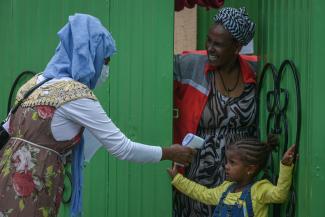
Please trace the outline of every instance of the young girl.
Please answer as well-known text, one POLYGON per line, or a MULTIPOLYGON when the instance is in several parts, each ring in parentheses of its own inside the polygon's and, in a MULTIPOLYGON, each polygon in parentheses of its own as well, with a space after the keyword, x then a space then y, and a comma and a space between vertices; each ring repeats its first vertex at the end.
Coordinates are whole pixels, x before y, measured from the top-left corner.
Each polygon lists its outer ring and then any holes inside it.
POLYGON ((266 166, 267 160, 272 151, 278 144, 277 138, 269 134, 267 142, 260 142, 255 139, 244 139, 227 146, 226 153, 227 162, 226 166, 226 173, 227 181, 225 181, 219 186, 210 189, 194 182, 177 173, 176 167, 168 170, 169 175, 173 178, 172 183, 178 190, 191 198, 208 205, 216 205, 213 215, 213 217, 254 217, 268 217, 268 204, 275 203, 283 203, 287 198, 291 183, 293 164, 292 165, 295 148, 295 144, 286 151, 280 164, 280 171, 278 181, 276 186, 265 179, 258 181, 253 181, 258 173, 266 166))

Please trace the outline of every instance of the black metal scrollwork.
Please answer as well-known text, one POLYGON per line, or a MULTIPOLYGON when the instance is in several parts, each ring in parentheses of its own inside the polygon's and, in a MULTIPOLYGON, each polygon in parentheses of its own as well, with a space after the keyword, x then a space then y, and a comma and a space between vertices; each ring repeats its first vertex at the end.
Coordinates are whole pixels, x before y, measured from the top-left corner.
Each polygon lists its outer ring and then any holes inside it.
MULTIPOLYGON (((268 114, 266 124, 266 134, 271 133, 280 135, 284 137, 284 144, 283 148, 284 152, 288 147, 289 137, 289 132, 287 112, 289 106, 294 106, 291 104, 289 104, 289 92, 287 89, 281 88, 281 83, 283 76, 285 72, 291 72, 294 80, 295 88, 295 92, 296 120, 296 128, 295 143, 298 151, 298 148, 300 140, 301 126, 301 101, 300 84, 297 69, 293 61, 289 60, 284 60, 280 66, 278 72, 276 68, 272 63, 267 63, 263 68, 259 82, 258 86, 257 95, 257 99, 258 107, 260 107, 261 91, 263 87, 265 80, 265 76, 267 72, 272 73, 273 85, 273 90, 267 91, 266 98, 266 106, 268 114), (272 121, 273 121, 273 125, 271 126, 272 121), (291 70, 286 70, 288 68, 291 70)), ((289 202, 286 211, 286 217, 294 217, 295 215, 296 195, 294 183, 293 182, 291 189, 291 193, 289 202)), ((274 163, 271 155, 270 164, 270 169, 272 173, 272 181, 276 183, 276 174, 274 174, 274 163)), ((279 207, 275 206, 273 211, 274 216, 280 216, 280 211, 279 207)), ((259 111, 258 113, 260 117, 260 115, 265 114, 259 111)), ((296 156, 293 157, 296 159, 296 156)))

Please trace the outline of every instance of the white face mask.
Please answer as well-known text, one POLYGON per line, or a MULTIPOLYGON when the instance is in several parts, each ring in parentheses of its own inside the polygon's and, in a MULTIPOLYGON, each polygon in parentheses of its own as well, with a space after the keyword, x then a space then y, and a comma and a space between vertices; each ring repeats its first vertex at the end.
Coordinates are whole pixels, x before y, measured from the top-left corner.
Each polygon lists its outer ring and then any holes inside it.
POLYGON ((109 65, 105 65, 105 63, 102 68, 102 70, 100 76, 97 81, 96 86, 96 87, 104 83, 107 79, 109 75, 109 65))

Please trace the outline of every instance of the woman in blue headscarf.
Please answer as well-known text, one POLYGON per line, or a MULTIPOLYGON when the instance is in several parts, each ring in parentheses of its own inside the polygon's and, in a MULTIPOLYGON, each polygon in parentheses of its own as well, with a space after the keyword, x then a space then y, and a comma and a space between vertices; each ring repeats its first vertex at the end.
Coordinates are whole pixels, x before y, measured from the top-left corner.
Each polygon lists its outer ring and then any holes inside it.
POLYGON ((18 108, 16 112, 10 116, 9 120, 5 125, 11 137, 0 153, 0 216, 12 217, 17 216, 57 216, 61 200, 63 188, 63 165, 66 154, 72 151, 73 192, 71 210, 71 216, 78 216, 82 210, 81 196, 83 156, 83 132, 85 128, 102 143, 108 151, 119 159, 145 163, 158 162, 162 160, 170 160, 185 164, 189 163, 194 153, 191 149, 175 145, 168 148, 164 148, 137 143, 130 140, 118 129, 107 115, 91 90, 107 79, 109 72, 108 68, 111 56, 116 52, 115 43, 111 35, 105 28, 98 19, 92 16, 83 14, 76 14, 69 17, 69 21, 58 33, 60 41, 55 53, 42 74, 38 74, 21 87, 17 95, 17 101, 21 100, 26 92, 40 82, 45 82, 30 95, 18 108))

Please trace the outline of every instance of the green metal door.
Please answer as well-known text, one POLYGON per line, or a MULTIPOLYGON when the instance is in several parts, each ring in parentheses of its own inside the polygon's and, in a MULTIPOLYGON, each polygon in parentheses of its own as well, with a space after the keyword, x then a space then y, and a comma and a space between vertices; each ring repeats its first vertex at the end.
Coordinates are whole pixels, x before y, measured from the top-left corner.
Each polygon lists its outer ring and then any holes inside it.
MULTIPOLYGON (((293 61, 297 67, 298 72, 300 79, 300 83, 302 104, 301 109, 302 115, 301 136, 299 150, 300 155, 294 177, 294 184, 297 193, 296 212, 296 216, 304 217, 308 216, 313 217, 319 217, 324 216, 324 209, 321 201, 325 191, 321 186, 324 181, 325 170, 323 169, 324 161, 320 154, 325 152, 324 144, 325 138, 321 130, 323 122, 322 113, 325 104, 320 100, 324 77, 322 60, 324 56, 323 41, 322 36, 325 32, 325 28, 320 22, 323 18, 321 9, 325 6, 324 2, 316 0, 310 1, 299 0, 291 1, 280 1, 276 0, 272 1, 259 1, 258 28, 259 26, 258 36, 259 40, 258 49, 258 53, 261 57, 261 66, 267 62, 272 62, 278 69, 283 59, 289 59, 293 61)), ((290 98, 287 114, 289 130, 291 131, 289 138, 289 144, 295 142, 295 135, 297 107, 295 105, 295 82, 288 72, 282 80, 281 87, 288 90, 290 98)), ((284 210, 282 210, 282 216, 284 216, 284 210)))
MULTIPOLYGON (((0 40, 2 44, 0 52, 0 61, 2 69, 0 108, 0 118, 4 118, 6 113, 7 99, 12 82, 21 71, 27 69, 38 71, 42 71, 53 54, 58 41, 56 33, 67 21, 69 15, 77 12, 82 13, 88 13, 97 17, 108 27, 116 41, 118 52, 111 60, 111 77, 107 84, 95 91, 101 103, 117 126, 130 138, 136 141, 155 145, 168 146, 172 141, 172 75, 173 53, 173 1, 153 1, 149 0, 139 1, 100 0, 92 1, 69 0, 47 1, 32 0, 28 1, 2 0, 0 4, 0 40)), ((85 172, 84 203, 84 217, 98 216, 125 217, 131 216, 140 217, 162 217, 171 216, 171 191, 170 182, 165 171, 170 163, 166 162, 153 165, 142 165, 119 161, 112 157, 104 150, 100 150, 86 167, 85 172)), ((61 205, 60 216, 69 216, 69 205, 61 205)))
MULTIPOLYGON (((152 144, 169 145, 172 140, 172 95, 173 39, 173 1, 154 1, 150 0, 138 1, 125 1, 113 0, 110 5, 110 28, 116 40, 119 51, 112 61, 112 70, 110 84, 110 100, 109 107, 112 120, 129 136, 136 141, 152 144)), ((171 187, 165 171, 170 163, 162 163, 155 165, 139 165, 118 161, 110 157, 109 164, 108 216, 116 216, 120 217, 135 216, 162 217, 171 216, 171 187)))
MULTIPOLYGON (((236 1, 230 0, 225 2, 225 6, 238 7, 245 6, 249 14, 257 24, 255 39, 255 53, 260 57, 259 76, 265 63, 272 63, 279 70, 281 63, 286 59, 292 60, 297 69, 300 82, 301 98, 301 111, 302 117, 299 157, 294 174, 294 184, 297 198, 295 210, 298 217, 319 217, 324 216, 324 211, 322 200, 325 191, 322 185, 325 179, 324 159, 321 154, 325 152, 325 135, 322 131, 324 122, 322 113, 325 109, 325 105, 322 99, 322 95, 325 78, 323 71, 324 47, 323 37, 325 30, 323 23, 323 10, 325 3, 320 0, 291 0, 287 1, 275 0, 236 1)), ((286 115, 289 134, 288 141, 289 145, 295 142, 297 121, 296 90, 295 81, 289 66, 280 81, 280 87, 288 91, 289 99, 286 115)), ((267 107, 267 92, 274 89, 272 74, 268 71, 263 84, 260 106, 260 127, 262 139, 266 137, 266 126, 268 114, 267 107)), ((217 12, 212 10, 206 12, 202 7, 199 11, 198 24, 198 48, 203 49, 207 30, 212 16, 217 12)), ((276 172, 283 149, 284 139, 284 126, 282 126, 282 146, 278 152, 274 154, 276 172)), ((285 216, 285 206, 282 206, 281 216, 285 216)), ((284 103, 284 96, 280 96, 280 104, 284 103)))

